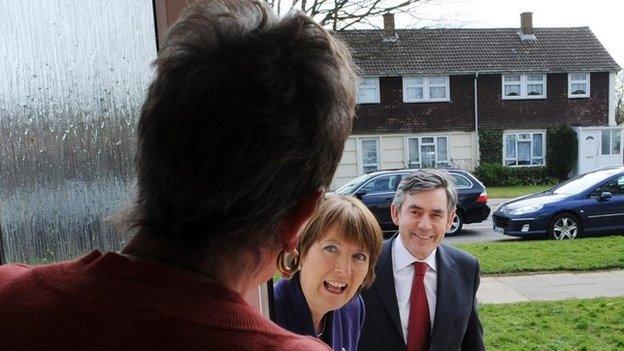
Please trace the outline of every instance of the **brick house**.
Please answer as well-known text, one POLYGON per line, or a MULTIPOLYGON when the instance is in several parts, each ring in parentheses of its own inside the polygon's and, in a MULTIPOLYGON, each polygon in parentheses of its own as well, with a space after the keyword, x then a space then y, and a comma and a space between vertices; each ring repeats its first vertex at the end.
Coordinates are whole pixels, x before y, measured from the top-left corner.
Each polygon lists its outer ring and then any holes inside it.
POLYGON ((384 30, 350 30, 337 33, 351 48, 362 77, 358 93, 359 107, 352 134, 347 141, 341 162, 332 183, 333 190, 356 176, 377 169, 452 166, 472 171, 479 163, 478 131, 491 129, 503 130, 502 163, 511 167, 543 166, 546 162, 546 131, 548 127, 564 123, 574 127, 579 138, 579 152, 578 173, 608 165, 622 163, 622 132, 615 122, 615 75, 620 68, 588 27, 566 28, 532 28, 532 13, 522 13, 521 28, 470 29, 395 29, 393 14, 384 15, 384 30))

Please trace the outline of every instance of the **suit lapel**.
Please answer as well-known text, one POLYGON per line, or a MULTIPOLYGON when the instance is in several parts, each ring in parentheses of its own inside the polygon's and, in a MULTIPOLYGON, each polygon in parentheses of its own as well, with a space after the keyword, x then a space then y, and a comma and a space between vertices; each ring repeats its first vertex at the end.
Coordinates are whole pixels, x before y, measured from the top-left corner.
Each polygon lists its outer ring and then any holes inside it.
POLYGON ((437 250, 436 261, 438 270, 437 279, 437 298, 433 329, 432 333, 431 346, 434 350, 436 344, 442 343, 449 326, 454 316, 453 314, 460 310, 458 303, 457 293, 453 287, 453 282, 460 281, 455 268, 455 262, 446 250, 445 245, 440 245, 437 250))
POLYGON ((390 316, 394 326, 399 335, 403 336, 402 328, 400 318, 397 299, 395 289, 393 264, 392 263, 392 245, 398 234, 395 234, 390 241, 385 242, 376 268, 376 280, 373 286, 375 290, 380 296, 382 302, 390 316))

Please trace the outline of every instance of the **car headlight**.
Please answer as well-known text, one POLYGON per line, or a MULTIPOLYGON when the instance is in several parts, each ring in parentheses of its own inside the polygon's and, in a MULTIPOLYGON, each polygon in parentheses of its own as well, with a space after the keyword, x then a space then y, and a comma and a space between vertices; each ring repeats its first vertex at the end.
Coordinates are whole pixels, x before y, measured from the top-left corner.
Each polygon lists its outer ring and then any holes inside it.
POLYGON ((543 206, 542 204, 538 204, 534 205, 528 206, 518 208, 513 210, 511 210, 507 213, 514 215, 520 215, 535 212, 540 210, 543 206))

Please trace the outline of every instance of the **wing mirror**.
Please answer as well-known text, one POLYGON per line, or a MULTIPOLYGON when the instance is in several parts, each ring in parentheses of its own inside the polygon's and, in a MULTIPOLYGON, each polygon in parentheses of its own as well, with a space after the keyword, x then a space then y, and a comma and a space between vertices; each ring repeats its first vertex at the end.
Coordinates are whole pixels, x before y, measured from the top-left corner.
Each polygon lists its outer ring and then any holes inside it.
POLYGON ((357 191, 354 195, 356 198, 361 199, 362 199, 362 197, 368 193, 366 192, 368 191, 361 189, 357 191))
POLYGON ((599 198, 600 201, 608 201, 612 196, 613 195, 609 192, 602 192, 599 198))

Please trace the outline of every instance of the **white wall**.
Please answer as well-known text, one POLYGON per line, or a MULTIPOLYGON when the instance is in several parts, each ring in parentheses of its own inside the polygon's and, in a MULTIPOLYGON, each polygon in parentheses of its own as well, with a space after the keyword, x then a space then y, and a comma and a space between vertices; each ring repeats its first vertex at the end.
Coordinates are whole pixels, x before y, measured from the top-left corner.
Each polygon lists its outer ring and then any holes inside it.
POLYGON ((405 134, 406 133, 394 134, 379 134, 353 135, 348 138, 346 142, 342 157, 329 190, 334 190, 359 175, 363 174, 363 170, 361 162, 361 148, 359 140, 374 138, 378 140, 379 150, 379 169, 405 169, 408 162, 407 147, 407 137, 449 136, 449 155, 451 166, 472 171, 478 165, 477 154, 478 150, 476 136, 475 132, 437 132, 435 133, 405 134))

